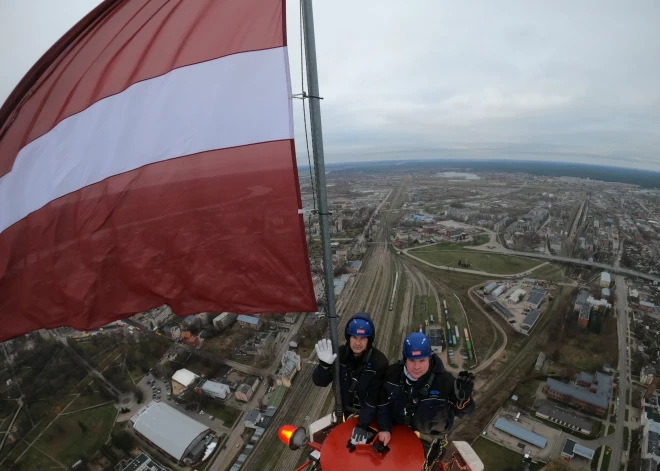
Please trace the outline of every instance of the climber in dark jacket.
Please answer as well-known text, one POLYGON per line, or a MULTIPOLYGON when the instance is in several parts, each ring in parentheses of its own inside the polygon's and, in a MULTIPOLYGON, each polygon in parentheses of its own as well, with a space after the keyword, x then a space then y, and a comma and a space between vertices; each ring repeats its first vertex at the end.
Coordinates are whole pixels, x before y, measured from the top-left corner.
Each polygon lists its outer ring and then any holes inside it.
POLYGON ((340 373, 342 401, 344 406, 359 409, 358 423, 353 432, 351 440, 354 444, 365 443, 371 438, 368 429, 376 415, 382 388, 384 375, 388 365, 388 360, 382 352, 373 346, 375 335, 375 328, 369 313, 360 312, 353 315, 346 325, 345 334, 346 343, 340 346, 337 354, 333 352, 330 340, 324 338, 315 345, 320 364, 313 371, 313 381, 316 386, 326 387, 333 382, 333 370, 332 365, 338 356, 340 364, 340 373))
POLYGON ((385 382, 380 403, 387 403, 387 407, 380 407, 379 413, 385 415, 378 420, 384 431, 391 431, 393 423, 409 426, 414 430, 433 438, 446 433, 451 427, 456 416, 460 417, 472 413, 475 407, 473 392, 474 376, 463 370, 457 378, 445 370, 441 359, 433 353, 427 336, 420 332, 414 332, 405 338, 403 350, 403 360, 389 366, 385 375, 385 382))

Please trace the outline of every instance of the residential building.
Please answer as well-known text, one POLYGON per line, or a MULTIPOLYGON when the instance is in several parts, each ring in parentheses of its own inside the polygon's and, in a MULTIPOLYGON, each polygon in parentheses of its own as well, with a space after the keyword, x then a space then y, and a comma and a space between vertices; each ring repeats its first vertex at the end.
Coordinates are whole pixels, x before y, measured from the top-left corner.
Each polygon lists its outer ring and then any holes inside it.
POLYGON ((580 306, 585 303, 587 303, 587 301, 589 297, 589 292, 586 290, 580 290, 577 296, 576 301, 574 305, 574 311, 576 312, 580 312, 580 306))
POLYGON ((224 312, 219 315, 213 319, 213 324, 216 329, 221 332, 235 322, 238 316, 237 314, 232 313, 228 312, 224 312))
POLYGON ((652 420, 650 420, 643 428, 641 444, 641 456, 643 460, 649 460, 655 462, 656 466, 660 465, 660 424, 652 420))
POLYGON ((537 358, 534 369, 538 372, 541 370, 545 362, 546 358, 546 356, 544 352, 540 352, 537 358))
POLYGON ((282 365, 276 376, 276 385, 283 385, 287 387, 291 387, 291 384, 295 375, 301 368, 301 357, 291 350, 289 350, 284 353, 282 360, 282 365))
POLYGON ((640 377, 640 381, 643 385, 647 386, 650 385, 656 373, 655 368, 651 365, 645 365, 645 366, 641 368, 640 377))
POLYGON ((640 301, 638 304, 638 308, 643 311, 646 312, 655 312, 655 305, 652 303, 645 301, 640 301))
POLYGON ((577 384, 565 383, 559 381, 552 378, 548 378, 543 391, 549 398, 572 406, 576 408, 598 416, 602 416, 606 415, 612 390, 612 377, 598 372, 594 376, 584 372, 578 375, 577 384))
POLYGON ((248 327, 252 328, 256 330, 262 327, 263 321, 260 317, 254 316, 244 315, 240 315, 236 318, 238 322, 241 327, 248 327))
POLYGON ((606 299, 610 297, 611 296, 611 292, 609 288, 603 288, 601 292, 601 297, 604 299, 606 299))
POLYGON ((297 316, 296 313, 286 313, 284 319, 285 322, 289 324, 295 324, 297 320, 297 316))
POLYGON ((227 399, 231 394, 229 386, 225 384, 209 380, 202 380, 195 388, 196 391, 214 399, 218 399, 223 401, 227 399))
POLYGON ((607 272, 603 272, 601 273, 600 282, 600 286, 604 288, 609 288, 611 284, 611 277, 609 273, 607 272))
POLYGON ((260 411, 256 409, 251 409, 248 413, 244 421, 245 428, 251 428, 256 429, 257 426, 259 426, 263 419, 263 417, 260 411))
POLYGON ((248 376, 244 381, 238 388, 235 393, 236 399, 246 402, 250 401, 260 382, 259 378, 252 376, 248 376))
POLYGON ((181 333, 181 338, 180 336, 181 341, 191 346, 196 347, 200 347, 203 342, 203 339, 201 339, 190 332, 186 331, 181 333))
POLYGON ((591 308, 590 304, 586 303, 581 303, 578 318, 578 325, 581 327, 586 329, 588 326, 590 315, 591 308))

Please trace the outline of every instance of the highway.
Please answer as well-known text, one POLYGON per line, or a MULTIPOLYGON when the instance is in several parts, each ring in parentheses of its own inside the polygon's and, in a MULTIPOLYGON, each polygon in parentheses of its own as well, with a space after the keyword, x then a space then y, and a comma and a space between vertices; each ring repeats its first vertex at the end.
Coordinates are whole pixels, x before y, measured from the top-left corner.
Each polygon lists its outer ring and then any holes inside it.
MULTIPOLYGON (((579 259, 554 255, 516 251, 495 246, 492 250, 486 246, 468 247, 471 249, 484 251, 494 253, 507 254, 522 257, 552 261, 598 269, 619 275, 642 278, 647 280, 660 282, 660 277, 620 267, 618 264, 612 265, 595 262, 590 262, 579 259)), ((517 275, 496 275, 504 277, 511 277, 517 275)), ((479 274, 486 276, 491 276, 487 273, 479 272, 479 274)), ((430 244, 417 247, 416 248, 424 247, 437 244, 430 244)), ((450 268, 451 270, 460 271, 466 270, 450 268)), ((407 250, 402 251, 412 257, 407 250)), ((467 272, 476 272, 471 270, 467 272)))

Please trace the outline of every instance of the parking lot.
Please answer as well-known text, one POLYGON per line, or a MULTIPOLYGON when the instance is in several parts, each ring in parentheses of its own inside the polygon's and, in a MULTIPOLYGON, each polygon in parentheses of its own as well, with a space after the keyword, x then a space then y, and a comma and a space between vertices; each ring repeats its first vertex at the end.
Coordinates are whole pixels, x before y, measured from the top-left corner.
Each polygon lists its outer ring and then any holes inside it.
POLYGON ((209 413, 200 414, 193 410, 186 410, 184 405, 180 405, 175 402, 173 397, 166 396, 170 386, 170 381, 162 378, 161 379, 155 378, 152 374, 148 373, 138 382, 138 387, 143 391, 144 397, 144 405, 153 400, 160 402, 164 402, 182 413, 207 426, 217 432, 226 433, 230 430, 222 424, 221 420, 215 419, 211 420, 209 413), (160 388, 160 393, 157 392, 160 388))
POLYGON ((522 454, 526 452, 530 452, 534 460, 549 461, 555 448, 563 443, 559 443, 561 436, 560 431, 533 419, 525 413, 521 414, 516 422, 516 417, 519 410, 513 409, 502 408, 491 420, 486 429, 486 433, 488 438, 510 449, 522 454), (539 435, 547 439, 547 445, 543 448, 539 448, 494 427, 495 422, 498 418, 502 418, 524 429, 539 435))

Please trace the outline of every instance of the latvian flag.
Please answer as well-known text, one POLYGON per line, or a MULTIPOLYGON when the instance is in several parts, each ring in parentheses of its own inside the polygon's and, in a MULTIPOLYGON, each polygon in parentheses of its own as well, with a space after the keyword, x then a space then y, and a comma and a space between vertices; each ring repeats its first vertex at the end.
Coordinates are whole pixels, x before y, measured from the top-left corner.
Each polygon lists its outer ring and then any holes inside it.
POLYGON ((107 0, 86 16, 39 60, 8 98, 0 114, 0 341, 38 329, 68 325, 82 331, 167 303, 180 315, 209 311, 259 312, 302 312, 316 310, 306 245, 295 159, 284 0, 107 0))

